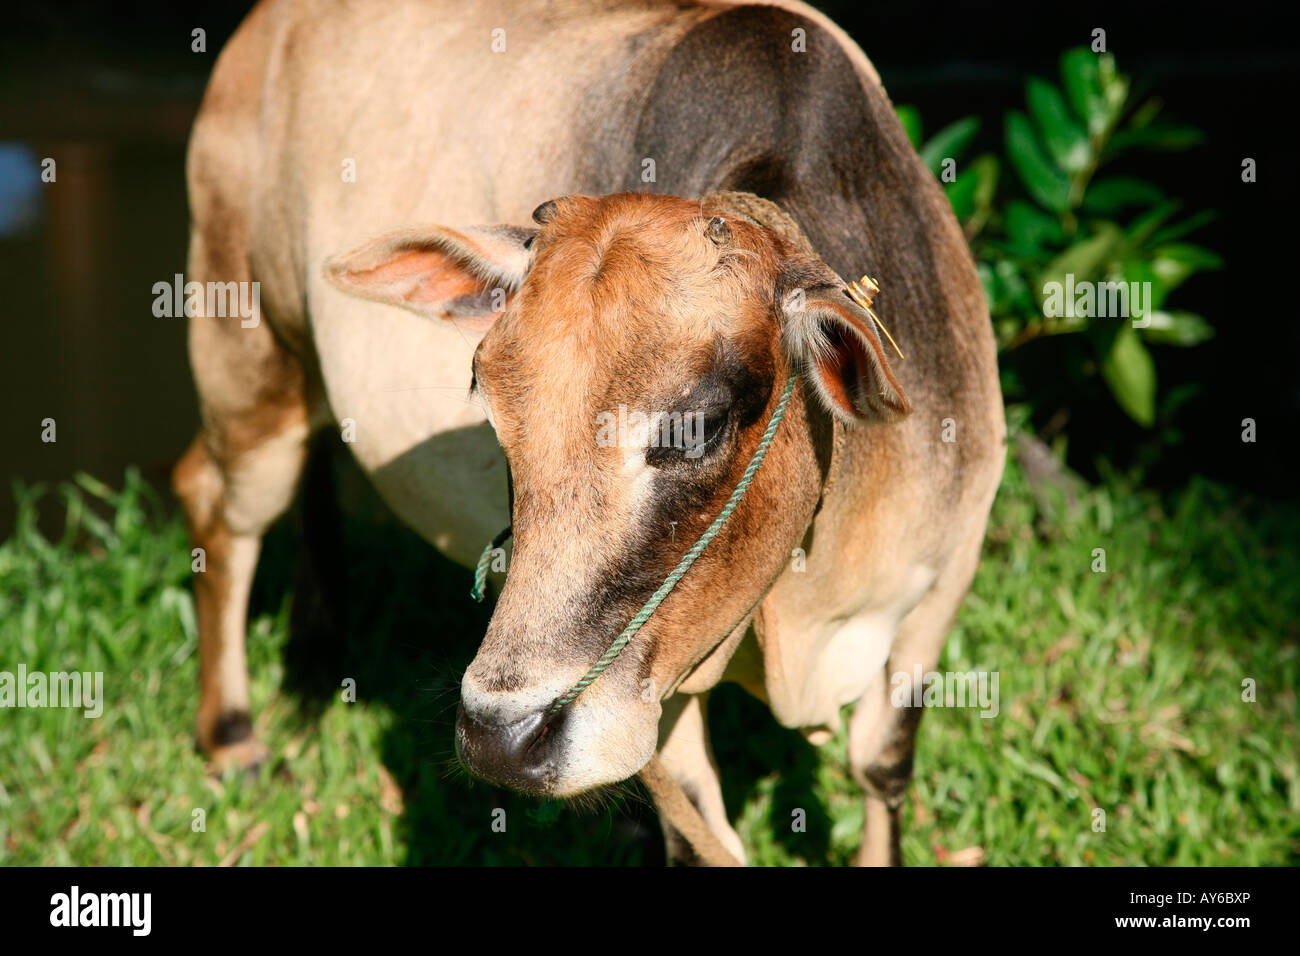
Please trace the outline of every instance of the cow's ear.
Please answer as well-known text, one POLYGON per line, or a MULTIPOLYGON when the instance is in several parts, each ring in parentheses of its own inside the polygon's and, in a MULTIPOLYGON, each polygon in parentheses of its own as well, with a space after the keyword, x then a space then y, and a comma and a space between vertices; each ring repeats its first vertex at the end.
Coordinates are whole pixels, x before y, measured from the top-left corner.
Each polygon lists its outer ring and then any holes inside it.
POLYGON ((844 284, 827 267, 821 266, 809 287, 790 287, 783 292, 784 340, 793 360, 801 366, 827 409, 845 423, 898 421, 910 413, 910 405, 892 371, 873 317, 849 296, 844 284))
POLYGON ((528 242, 538 230, 504 225, 454 229, 439 227, 401 231, 376 238, 350 252, 327 259, 323 273, 338 288, 353 295, 402 307, 422 316, 451 321, 484 332, 503 311, 522 282, 529 262, 528 242))

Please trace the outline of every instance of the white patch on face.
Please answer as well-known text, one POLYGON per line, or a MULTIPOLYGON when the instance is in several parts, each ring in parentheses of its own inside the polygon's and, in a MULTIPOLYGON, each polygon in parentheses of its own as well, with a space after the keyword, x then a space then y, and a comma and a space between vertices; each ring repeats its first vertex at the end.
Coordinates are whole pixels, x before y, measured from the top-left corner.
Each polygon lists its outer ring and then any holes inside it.
POLYGON ((559 755, 551 795, 561 798, 578 794, 595 787, 627 779, 641 770, 655 753, 658 725, 662 709, 659 700, 647 702, 634 698, 629 701, 604 699, 593 705, 578 704, 569 716, 560 745, 556 748, 559 755))
POLYGON ((655 470, 645 461, 648 444, 648 433, 641 436, 641 443, 623 449, 624 455, 621 471, 629 486, 628 499, 632 513, 639 512, 649 497, 655 476, 655 470))
POLYGON ((639 512, 649 499, 655 476, 655 470, 645 462, 645 452, 642 450, 634 455, 630 454, 625 460, 624 467, 624 474, 630 476, 629 500, 634 512, 639 512), (635 461, 628 461, 634 457, 635 461))
POLYGON ((619 437, 621 443, 626 448, 644 450, 649 447, 651 434, 658 416, 648 417, 643 413, 629 409, 625 413, 621 407, 620 412, 625 417, 620 423, 621 433, 619 437))
POLYGON ((624 476, 633 480, 639 479, 644 473, 650 470, 650 466, 646 462, 646 446, 624 449, 624 456, 621 470, 624 476))

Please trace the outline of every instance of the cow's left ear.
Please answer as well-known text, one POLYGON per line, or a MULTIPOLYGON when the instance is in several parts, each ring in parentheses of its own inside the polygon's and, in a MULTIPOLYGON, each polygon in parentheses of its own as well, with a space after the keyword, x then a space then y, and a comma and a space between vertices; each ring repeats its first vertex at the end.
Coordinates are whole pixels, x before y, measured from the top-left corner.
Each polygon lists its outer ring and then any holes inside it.
POLYGON ((353 295, 402 307, 424 317, 448 320, 477 331, 485 331, 502 312, 521 284, 529 263, 528 241, 537 234, 537 229, 502 225, 455 229, 439 227, 401 231, 376 238, 350 252, 330 258, 324 265, 325 276, 338 288, 353 295))
POLYGON ((828 410, 845 423, 898 421, 910 413, 910 405, 891 369, 873 317, 849 296, 843 283, 829 268, 819 264, 806 288, 797 285, 783 292, 784 340, 792 359, 801 366, 828 410))

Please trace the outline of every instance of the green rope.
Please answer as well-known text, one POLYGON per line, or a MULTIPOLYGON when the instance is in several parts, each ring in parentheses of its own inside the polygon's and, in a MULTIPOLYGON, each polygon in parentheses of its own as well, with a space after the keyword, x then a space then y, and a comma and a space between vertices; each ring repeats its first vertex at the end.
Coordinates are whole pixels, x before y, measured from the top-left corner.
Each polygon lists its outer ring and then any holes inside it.
POLYGON ((476 567, 474 585, 471 591, 471 598, 477 602, 482 602, 485 594, 487 574, 493 551, 501 546, 510 536, 512 532, 512 526, 507 526, 489 543, 482 553, 476 567))
MULTIPOLYGON (((552 716, 575 699, 608 668, 684 576, 693 564, 722 530, 746 493, 763 462, 785 413, 795 385, 796 375, 792 373, 753 456, 728 501, 715 519, 660 586, 603 655, 580 680, 553 704, 547 716, 552 716)), ((485 549, 476 570, 473 598, 481 601, 491 552, 508 537, 511 529, 507 528, 485 549)))

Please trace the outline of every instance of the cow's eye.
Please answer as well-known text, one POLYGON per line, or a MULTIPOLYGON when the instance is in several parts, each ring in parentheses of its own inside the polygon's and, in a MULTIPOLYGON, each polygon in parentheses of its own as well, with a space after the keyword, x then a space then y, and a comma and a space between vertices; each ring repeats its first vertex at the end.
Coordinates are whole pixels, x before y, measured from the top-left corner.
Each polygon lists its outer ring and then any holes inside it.
POLYGON ((694 410, 675 415, 667 420, 668 428, 661 428, 657 436, 660 440, 654 443, 646 450, 646 462, 653 466, 664 466, 670 463, 697 461, 715 452, 721 445, 730 418, 728 408, 718 408, 707 410, 694 410))
POLYGON ((728 418, 725 410, 707 413, 698 413, 693 429, 686 430, 687 437, 686 448, 687 452, 704 450, 716 443, 727 423, 728 418))

